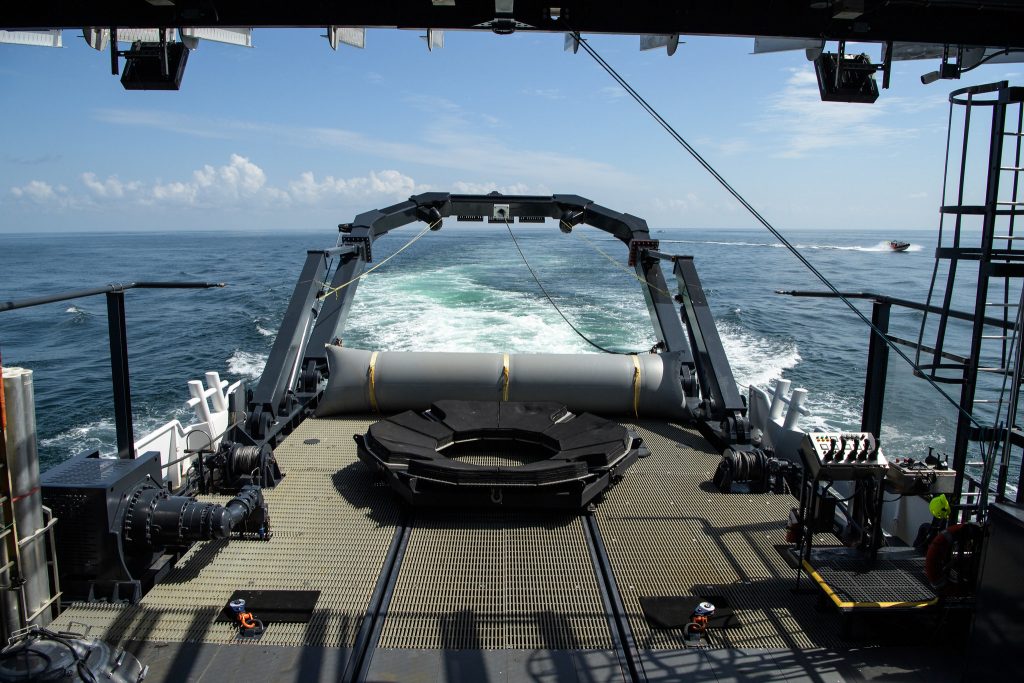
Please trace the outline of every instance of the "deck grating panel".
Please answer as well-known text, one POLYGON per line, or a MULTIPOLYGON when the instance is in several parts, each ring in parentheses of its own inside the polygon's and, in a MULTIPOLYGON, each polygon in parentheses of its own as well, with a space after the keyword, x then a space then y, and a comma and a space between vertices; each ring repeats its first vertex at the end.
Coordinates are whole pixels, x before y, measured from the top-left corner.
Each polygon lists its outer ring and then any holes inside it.
POLYGON ((384 648, 473 649, 610 649, 611 645, 608 624, 579 516, 560 514, 510 512, 418 511, 413 520, 411 534, 379 645, 384 648))
POLYGON ((796 570, 789 567, 773 546, 784 543, 784 521, 796 501, 788 495, 760 494, 722 494, 708 484, 721 457, 695 430, 658 422, 638 422, 635 426, 652 454, 638 461, 597 507, 597 520, 638 646, 646 651, 685 648, 681 630, 651 630, 645 621, 639 602, 641 596, 719 594, 728 598, 744 627, 720 630, 713 635, 712 647, 773 648, 796 649, 837 646, 840 641, 835 617, 816 610, 816 595, 794 595, 796 570))
MULTIPOLYGON (((372 418, 347 418, 326 420, 308 419, 274 451, 286 478, 266 494, 274 537, 269 541, 216 541, 194 545, 165 579, 136 606, 74 605, 58 618, 55 627, 81 630, 81 625, 91 626, 91 633, 113 642, 147 640, 180 642, 235 643, 235 626, 214 621, 233 591, 247 588, 322 591, 312 618, 308 624, 271 624, 259 642, 268 645, 316 645, 332 647, 351 647, 399 520, 400 508, 388 488, 376 480, 358 460, 352 434, 365 432, 372 418), (317 444, 304 444, 305 439, 319 439, 317 444)), ((230 496, 209 496, 212 501, 225 502, 230 496)))
MULTIPOLYGON (((113 641, 139 640, 229 643, 236 639, 232 625, 215 623, 217 612, 234 590, 247 588, 321 590, 320 600, 310 624, 273 624, 260 642, 268 644, 351 647, 401 514, 397 497, 357 460, 352 434, 366 432, 371 418, 307 419, 276 451, 287 478, 267 495, 275 537, 269 542, 213 542, 195 545, 166 579, 137 606, 75 605, 59 617, 56 628, 75 628, 71 623, 92 625, 92 632, 113 641)), ((790 496, 722 494, 705 485, 720 458, 695 431, 661 423, 643 422, 636 425, 652 456, 637 461, 597 507, 596 516, 639 648, 655 650, 683 648, 681 632, 649 630, 641 614, 640 595, 691 595, 707 584, 730 599, 744 625, 741 629, 721 631, 715 646, 755 648, 831 647, 839 643, 834 616, 815 611, 815 595, 792 595, 795 575, 773 546, 783 542, 783 521, 794 502, 790 496)), ((612 644, 580 517, 563 513, 435 511, 414 513, 409 543, 380 640, 382 648, 608 650, 612 644)))

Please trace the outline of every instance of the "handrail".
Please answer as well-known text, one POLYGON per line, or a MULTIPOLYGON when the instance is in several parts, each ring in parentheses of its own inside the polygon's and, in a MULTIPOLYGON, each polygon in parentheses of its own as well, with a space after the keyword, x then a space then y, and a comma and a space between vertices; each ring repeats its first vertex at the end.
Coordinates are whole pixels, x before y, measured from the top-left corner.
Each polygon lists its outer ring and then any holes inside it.
POLYGON ((0 312, 26 308, 103 294, 107 297, 107 315, 118 453, 119 458, 131 459, 135 457, 134 431, 132 422, 131 395, 128 361, 124 293, 130 289, 203 289, 225 287, 226 283, 186 282, 146 282, 113 283, 103 287, 73 291, 15 301, 0 302, 0 312))
MULTIPOLYGON (((862 299, 873 300, 915 310, 931 313, 942 313, 942 308, 937 306, 925 304, 913 301, 870 292, 846 292, 836 293, 829 291, 786 290, 776 290, 776 294, 798 297, 834 298, 841 296, 851 299, 862 299)), ((1013 329, 1014 323, 995 318, 985 317, 985 324, 1007 329, 1013 329)), ((971 321, 975 319, 973 315, 967 312, 951 309, 948 312, 949 317, 964 320, 971 321)))
POLYGON ((226 287, 226 283, 186 282, 136 282, 134 283, 112 283, 104 287, 81 290, 76 290, 53 295, 25 299, 18 301, 10 301, 0 302, 0 312, 37 306, 107 293, 121 292, 131 289, 197 289, 226 287))

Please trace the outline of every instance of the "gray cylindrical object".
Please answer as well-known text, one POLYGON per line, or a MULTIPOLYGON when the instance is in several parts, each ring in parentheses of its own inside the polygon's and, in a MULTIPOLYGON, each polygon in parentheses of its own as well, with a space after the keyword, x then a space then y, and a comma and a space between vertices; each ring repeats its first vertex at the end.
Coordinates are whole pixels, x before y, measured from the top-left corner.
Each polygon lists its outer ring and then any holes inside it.
POLYGON ((680 379, 680 357, 672 353, 635 355, 456 353, 415 352, 376 352, 330 346, 327 353, 330 377, 317 411, 320 416, 378 411, 383 413, 426 409, 435 401, 447 399, 465 400, 552 401, 564 404, 570 411, 622 416, 685 418, 687 414, 680 379))
MULTIPOLYGON (((6 420, 6 443, 12 490, 12 498, 19 541, 35 534, 44 524, 43 517, 37 452, 33 378, 32 370, 14 367, 4 367, 3 374, 6 420)), ((33 614, 50 598, 45 549, 45 537, 41 534, 21 547, 21 575, 25 582, 23 589, 25 597, 26 616, 33 614)), ((44 625, 50 622, 50 611, 45 609, 41 615, 28 623, 44 625)))

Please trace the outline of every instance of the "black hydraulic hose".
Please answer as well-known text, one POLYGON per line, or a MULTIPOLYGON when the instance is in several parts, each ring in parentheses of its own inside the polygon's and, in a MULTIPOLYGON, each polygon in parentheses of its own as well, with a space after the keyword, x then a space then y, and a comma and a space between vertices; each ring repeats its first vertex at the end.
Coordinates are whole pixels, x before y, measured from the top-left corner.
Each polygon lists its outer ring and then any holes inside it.
POLYGON ((263 502, 261 487, 250 485, 243 488, 236 497, 214 512, 214 521, 213 528, 217 538, 226 538, 234 528, 246 520, 263 502))
POLYGON ((135 494, 125 519, 125 537, 127 541, 151 548, 182 545, 192 542, 227 538, 235 528, 244 522, 264 505, 262 490, 259 486, 251 485, 242 488, 238 495, 223 506, 182 496, 169 496, 163 488, 149 484, 135 494))

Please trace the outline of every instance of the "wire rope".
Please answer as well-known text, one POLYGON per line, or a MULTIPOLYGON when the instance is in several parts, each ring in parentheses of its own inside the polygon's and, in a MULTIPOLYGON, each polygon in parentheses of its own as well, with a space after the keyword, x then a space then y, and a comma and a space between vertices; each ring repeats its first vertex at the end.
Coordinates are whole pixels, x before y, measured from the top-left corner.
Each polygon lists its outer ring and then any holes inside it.
POLYGON ((548 301, 570 328, 582 339, 595 348, 605 353, 621 355, 635 355, 640 352, 617 351, 606 348, 596 343, 581 332, 566 316, 552 298, 529 263, 516 238, 506 217, 504 221, 505 226, 519 254, 532 276, 534 280, 548 301))
POLYGON ((359 275, 340 285, 330 288, 326 290, 318 296, 318 300, 323 300, 332 295, 337 295, 338 292, 368 275, 388 262, 413 244, 442 221, 439 218, 438 220, 424 227, 420 232, 392 254, 359 275))
POLYGON ((821 282, 838 298, 867 326, 918 374, 922 377, 961 414, 976 426, 981 427, 977 419, 941 388, 936 381, 926 375, 919 365, 903 352, 903 350, 875 325, 845 296, 787 239, 754 207, 684 138, 607 62, 601 56, 577 31, 571 30, 577 42, 606 73, 614 80, 703 168, 735 199, 821 282))

